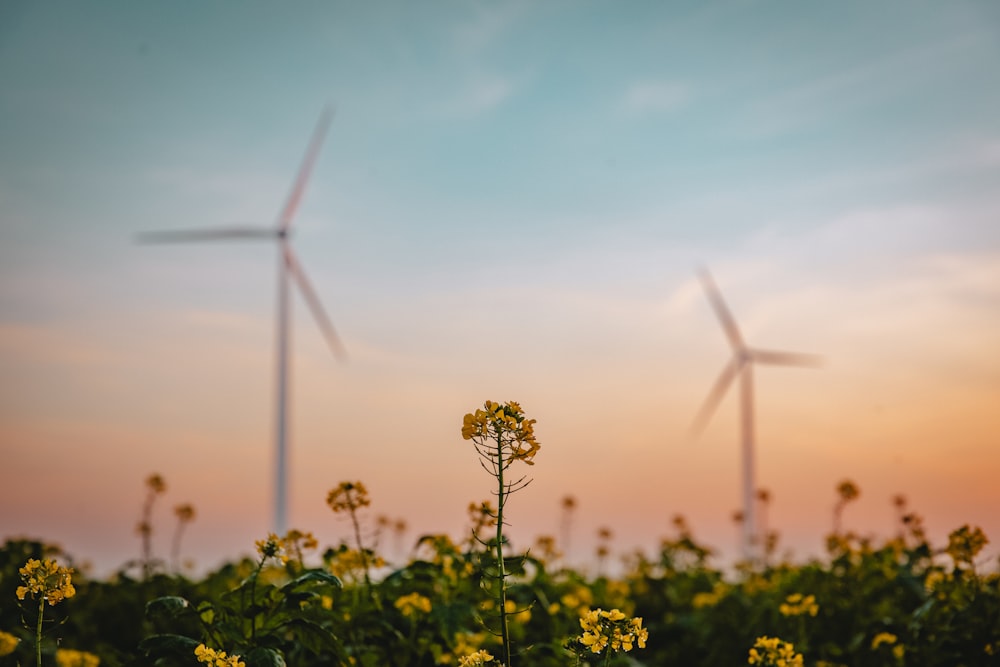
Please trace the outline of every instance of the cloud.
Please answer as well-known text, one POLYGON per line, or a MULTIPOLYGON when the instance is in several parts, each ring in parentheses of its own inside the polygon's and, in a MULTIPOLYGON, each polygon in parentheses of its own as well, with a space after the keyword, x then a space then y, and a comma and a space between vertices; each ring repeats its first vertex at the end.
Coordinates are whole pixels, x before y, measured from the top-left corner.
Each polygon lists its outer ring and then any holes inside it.
POLYGON ((468 20, 462 22, 456 27, 453 37, 456 46, 464 53, 468 54, 481 52, 498 41, 507 30, 524 12, 528 5, 516 2, 499 4, 473 4, 467 5, 475 11, 475 15, 468 20))
POLYGON ((500 106, 515 93, 517 86, 510 78, 498 75, 481 75, 475 77, 445 104, 443 110, 444 114, 448 116, 469 117, 486 113, 500 106))
POLYGON ((682 84, 674 82, 653 81, 634 82, 626 91, 623 100, 622 105, 626 111, 636 114, 661 113, 672 111, 682 106, 688 102, 691 96, 688 88, 682 84))

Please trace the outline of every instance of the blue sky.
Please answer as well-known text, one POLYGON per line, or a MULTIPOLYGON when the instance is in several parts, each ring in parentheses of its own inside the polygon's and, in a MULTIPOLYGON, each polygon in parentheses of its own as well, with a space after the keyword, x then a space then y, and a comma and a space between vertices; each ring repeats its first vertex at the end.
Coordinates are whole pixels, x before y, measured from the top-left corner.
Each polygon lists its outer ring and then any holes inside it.
MULTIPOLYGON (((332 362, 301 303, 297 303, 294 438, 302 495, 293 504, 305 529, 320 522, 319 491, 351 476, 411 498, 387 503, 389 513, 412 508, 457 530, 465 503, 487 493, 474 462, 430 453, 450 447, 462 414, 488 398, 535 403, 543 447, 532 501, 548 508, 534 531, 553 521, 561 493, 594 494, 592 472, 610 439, 632 461, 647 457, 676 474, 653 483, 653 504, 690 515, 717 544, 731 538, 727 515, 737 502, 733 424, 721 421, 693 448, 684 429, 726 358, 725 344, 694 280, 693 268, 708 262, 749 338, 766 346, 827 353, 832 363, 819 374, 780 369, 760 374, 761 439, 818 440, 810 458, 761 460, 760 475, 789 506, 785 529, 801 551, 821 541, 791 509, 803 505, 826 513, 832 486, 849 475, 873 490, 867 529, 885 531, 888 494, 906 491, 938 508, 949 505, 929 489, 974 487, 967 469, 933 465, 955 424, 967 425, 970 468, 982 475, 1000 384, 995 345, 1000 329, 1000 187, 1000 10, 993 2, 359 3, 7 3, 0 7, 0 399, 0 445, 15 456, 5 473, 10 530, 37 533, 113 559, 131 547, 131 512, 146 473, 157 470, 202 508, 204 559, 226 552, 212 541, 210 502, 186 464, 216 446, 221 467, 241 443, 254 443, 240 474, 260 482, 244 498, 247 507, 267 507, 275 256, 267 245, 138 246, 137 232, 239 223, 271 224, 279 212, 321 107, 331 103, 337 112, 295 224, 295 248, 352 354, 346 367, 332 362), (53 473, 70 479, 90 468, 94 460, 120 462, 95 509, 119 530, 98 545, 71 530, 57 500, 38 509, 14 497, 53 473), (442 499, 413 504, 417 468, 442 499), (684 484, 725 465, 719 483, 684 484), (871 411, 887 411, 892 422, 870 422, 871 411), (422 453, 402 449, 400 430, 422 453), (885 460, 870 460, 877 441, 885 460), (594 424, 594 404, 608 416, 594 424), (344 454, 345 441, 365 452, 344 454)), ((940 518, 940 532, 995 497, 982 490, 940 518)), ((266 526, 258 519, 224 537, 250 544, 266 526)), ((615 510, 594 500, 594 522, 615 522, 615 510)), ((650 530, 625 522, 622 539, 641 542, 650 530)), ((623 461, 621 490, 643 483, 623 461)), ((89 489, 67 480, 64 501, 89 489)))

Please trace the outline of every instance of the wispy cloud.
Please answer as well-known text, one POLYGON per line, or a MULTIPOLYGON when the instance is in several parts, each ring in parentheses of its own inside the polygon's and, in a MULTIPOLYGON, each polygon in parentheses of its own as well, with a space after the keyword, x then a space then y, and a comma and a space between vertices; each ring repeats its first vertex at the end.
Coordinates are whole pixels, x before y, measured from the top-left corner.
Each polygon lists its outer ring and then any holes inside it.
POLYGON ((744 130, 755 136, 776 135, 823 123, 827 120, 858 109, 862 109, 912 90, 923 90, 928 84, 928 79, 939 78, 954 70, 955 64, 972 61, 992 37, 986 33, 967 33, 956 37, 880 55, 836 71, 815 74, 806 81, 752 100, 738 116, 747 123, 740 123, 744 130))
POLYGON ((627 112, 637 114, 662 113, 672 111, 686 104, 692 98, 688 87, 677 82, 657 81, 642 81, 634 83, 626 90, 622 102, 622 106, 627 112))
POLYGON ((452 96, 445 99, 439 107, 439 113, 448 117, 470 117, 490 112, 500 106, 514 95, 518 87, 513 79, 500 75, 491 74, 474 76, 452 96))
POLYGON ((454 30, 453 37, 456 46, 465 53, 481 52, 495 43, 524 12, 527 4, 516 2, 497 4, 472 4, 466 5, 474 10, 474 14, 466 20, 460 22, 454 30))

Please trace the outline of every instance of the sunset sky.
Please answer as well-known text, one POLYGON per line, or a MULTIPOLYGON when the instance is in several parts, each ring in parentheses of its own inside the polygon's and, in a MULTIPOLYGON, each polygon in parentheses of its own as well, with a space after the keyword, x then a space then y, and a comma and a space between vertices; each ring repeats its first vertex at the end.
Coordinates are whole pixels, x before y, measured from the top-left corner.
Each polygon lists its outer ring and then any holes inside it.
POLYGON ((372 513, 408 521, 408 541, 427 531, 462 536, 468 503, 488 498, 492 482, 460 435, 462 416, 488 399, 521 402, 542 445, 529 486, 508 507, 515 548, 558 529, 561 497, 574 495, 573 560, 588 563, 598 527, 612 528, 617 552, 653 548, 681 513, 702 541, 731 557, 739 541, 731 515, 741 505, 737 395, 729 394, 699 439, 689 426, 731 352, 694 272, 708 265, 750 345, 824 355, 820 369, 761 367, 756 371, 757 481, 774 496, 767 520, 798 559, 821 554, 839 481, 853 479, 862 496, 844 511, 845 528, 886 538, 896 533, 892 495, 904 494, 939 546, 962 523, 979 524, 991 540, 985 558, 1000 555, 1000 5, 994 2, 304 2, 0 3, 0 534, 55 541, 105 574, 140 552, 136 529, 148 474, 160 473, 169 486, 154 513, 154 547, 166 557, 177 503, 196 506, 183 551, 203 569, 250 551, 271 526, 277 249, 267 242, 137 245, 141 231, 275 223, 323 105, 336 113, 295 222, 293 246, 348 349, 347 363, 335 360, 300 297, 294 302, 290 522, 330 545, 349 533, 325 505, 326 491, 343 480, 363 480, 373 496, 372 513))

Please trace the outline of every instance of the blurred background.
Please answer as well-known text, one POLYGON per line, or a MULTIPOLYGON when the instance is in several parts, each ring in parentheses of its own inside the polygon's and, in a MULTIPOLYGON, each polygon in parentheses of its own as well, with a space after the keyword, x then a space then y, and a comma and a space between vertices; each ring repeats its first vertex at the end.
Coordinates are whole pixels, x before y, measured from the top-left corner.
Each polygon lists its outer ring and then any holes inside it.
POLYGON ((273 243, 136 244, 140 232, 276 222, 322 107, 332 103, 336 113, 294 222, 292 245, 348 350, 347 363, 337 362, 301 298, 293 300, 290 450, 290 523, 330 544, 349 532, 325 505, 326 492, 343 480, 362 480, 373 497, 372 513, 407 521, 407 544, 426 531, 463 535, 467 503, 488 498, 493 484, 460 434, 462 416, 488 400, 521 402, 542 445, 528 488, 512 498, 508 513, 515 548, 560 531, 562 498, 575 497, 570 562, 591 562, 600 527, 612 529, 615 553, 655 547, 677 513, 725 560, 738 554, 740 534, 731 514, 741 507, 738 396, 731 390, 698 439, 689 427, 732 351, 694 272, 708 265, 748 345, 824 355, 823 368, 755 368, 758 485, 770 493, 766 525, 798 559, 822 554, 841 480, 852 479, 862 492, 841 516, 844 530, 889 537, 898 529, 893 497, 902 493, 939 544, 960 524, 977 524, 1000 545, 1000 356, 1000 7, 988 1, 791 4, 760 2, 555 2, 51 3, 0 3, 0 534, 55 541, 103 574, 140 555, 137 531, 148 474, 162 474, 168 488, 153 513, 154 549, 166 557, 177 504, 195 506, 183 549, 200 570, 246 552, 272 527, 276 250, 273 243))

